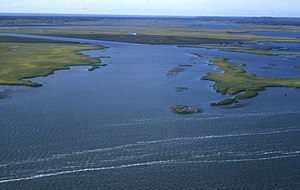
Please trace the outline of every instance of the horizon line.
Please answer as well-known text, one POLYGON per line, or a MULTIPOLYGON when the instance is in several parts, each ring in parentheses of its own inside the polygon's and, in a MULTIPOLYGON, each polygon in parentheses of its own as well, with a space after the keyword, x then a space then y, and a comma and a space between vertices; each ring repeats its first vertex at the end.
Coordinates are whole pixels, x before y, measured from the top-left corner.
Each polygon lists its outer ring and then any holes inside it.
POLYGON ((191 18, 200 17, 227 17, 246 18, 300 18, 300 16, 277 16, 259 15, 255 16, 239 15, 193 15, 171 15, 173 14, 167 15, 157 15, 159 14, 151 15, 143 15, 135 14, 131 15, 123 14, 104 14, 90 13, 92 14, 84 13, 26 13, 6 12, 0 12, 0 16, 18 15, 19 13, 19 16, 26 15, 45 16, 57 15, 58 16, 89 16, 108 17, 175 17, 173 18, 180 17, 187 17, 191 18))

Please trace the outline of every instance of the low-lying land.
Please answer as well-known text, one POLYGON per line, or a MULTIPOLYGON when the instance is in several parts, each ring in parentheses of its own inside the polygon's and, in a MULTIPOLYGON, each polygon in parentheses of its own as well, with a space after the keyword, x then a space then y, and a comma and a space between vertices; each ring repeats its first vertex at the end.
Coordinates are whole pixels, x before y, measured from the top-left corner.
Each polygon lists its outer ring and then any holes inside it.
POLYGON ((27 40, 20 38, 8 38, 12 41, 7 43, 7 37, 0 37, 0 85, 23 85, 36 87, 42 85, 40 84, 23 79, 52 74, 55 70, 66 69, 70 66, 83 65, 89 65, 100 61, 98 59, 85 56, 78 51, 93 49, 100 49, 104 47, 83 44, 50 42, 46 40, 32 40, 31 44, 27 40))
MULTIPOLYGON (((248 26, 240 29, 218 29, 202 28, 176 27, 166 25, 169 27, 152 27, 126 28, 126 26, 121 26, 118 28, 93 28, 92 26, 87 28, 76 28, 76 31, 72 28, 0 28, 0 33, 10 33, 29 34, 44 35, 64 37, 69 37, 85 39, 101 40, 147 44, 183 44, 181 45, 190 44, 212 44, 235 43, 246 43, 269 42, 300 42, 300 38, 284 37, 258 36, 246 33, 237 34, 233 32, 256 31, 255 28, 248 26), (129 35, 134 32, 137 35, 129 35)), ((276 29, 265 26, 266 30, 274 30, 276 29)), ((282 29, 291 30, 295 30, 288 27, 282 27, 282 29)), ((264 28, 264 26, 256 26, 260 28, 264 28)))
POLYGON ((175 67, 171 69, 167 72, 166 76, 167 74, 168 78, 170 76, 175 76, 179 73, 184 71, 184 68, 180 67, 175 67))
POLYGON ((235 45, 224 46, 220 45, 216 45, 212 46, 178 46, 181 47, 202 48, 209 49, 217 49, 222 51, 233 52, 246 53, 251 54, 266 55, 270 56, 289 55, 300 55, 300 52, 288 51, 283 51, 277 50, 281 48, 277 48, 266 46, 252 46, 248 47, 235 45), (276 49, 276 51, 273 50, 276 49))
POLYGON ((71 25, 117 25, 140 26, 149 25, 154 27, 160 24, 164 25, 172 23, 178 23, 186 25, 198 25, 203 22, 207 22, 218 23, 218 22, 225 23, 245 24, 262 25, 267 25, 272 26, 277 29, 284 25, 296 26, 300 26, 300 22, 298 18, 285 18, 259 17, 207 17, 203 16, 199 17, 165 17, 135 16, 124 16, 120 17, 112 16, 100 16, 95 15, 87 17, 88 16, 84 16, 56 15, 43 15, 45 14, 36 15, 26 14, 22 15, 6 14, 2 14, 0 17, 0 26, 51 26, 62 25, 66 26, 71 25))
POLYGON ((184 25, 179 23, 181 22, 186 23, 185 20, 191 20, 188 18, 184 19, 178 18, 162 18, 152 17, 154 18, 148 17, 134 17, 126 16, 118 17, 112 16, 114 17, 104 16, 88 16, 90 17, 84 16, 83 17, 77 16, 69 16, 71 15, 63 16, 56 15, 50 16, 43 15, 37 16, 17 16, 0 16, 0 26, 6 27, 15 26, 21 27, 24 26, 37 26, 35 27, 44 26, 79 26, 77 25, 84 26, 115 26, 138 27, 168 27, 171 25, 175 27, 180 27, 184 25))
POLYGON ((176 106, 174 106, 170 108, 173 113, 180 114, 192 114, 199 113, 203 112, 203 110, 199 108, 189 107, 191 106, 174 105, 176 106))
POLYGON ((240 100, 250 98, 257 96, 258 92, 263 90, 267 87, 289 87, 300 88, 300 78, 272 78, 260 76, 256 76, 255 74, 246 73, 245 69, 241 69, 246 65, 239 63, 234 63, 230 62, 228 58, 222 57, 218 57, 202 55, 199 54, 198 56, 204 58, 210 58, 209 62, 214 66, 215 66, 220 70, 224 72, 220 73, 208 73, 201 79, 205 80, 209 80, 215 82, 214 89, 218 92, 225 94, 234 95, 234 97, 229 99, 222 100, 218 102, 211 104, 215 106, 228 105, 236 103, 240 100))
POLYGON ((188 90, 188 88, 186 87, 175 87, 175 91, 178 92, 182 92, 188 90))
MULTIPOLYGON (((196 48, 217 49, 223 51, 275 56, 282 55, 300 55, 300 52, 290 51, 284 51, 281 47, 261 46, 257 42, 287 42, 300 43, 300 39, 295 37, 283 37, 261 36, 248 33, 251 32, 269 31, 278 32, 299 32, 300 28, 299 19, 287 19, 288 24, 284 25, 278 24, 276 20, 268 18, 261 19, 253 18, 244 19, 240 18, 139 18, 102 18, 96 17, 86 18, 76 17, 78 18, 54 17, 32 17, 21 18, 9 17, 3 18, 0 22, 0 26, 59 26, 53 28, 49 27, 39 28, 0 28, 0 33, 30 34, 100 40, 149 44, 173 44, 196 48), (213 28, 205 27, 205 24, 217 24, 219 23, 228 24, 228 28, 220 27, 213 28), (75 29, 63 26, 84 26, 75 29), (230 27, 230 25, 234 24, 239 27, 230 27), (251 43, 251 47, 246 45, 251 43)), ((39 84, 21 79, 51 74, 54 70, 61 69, 65 69, 72 65, 91 65, 90 71, 97 69, 101 66, 98 58, 90 58, 77 53, 81 50, 104 48, 95 46, 44 40, 31 39, 8 37, 0 37, 1 58, 0 63, 0 84, 11 84, 18 85, 39 86, 39 84)), ((276 86, 277 87, 300 87, 300 79, 270 78, 247 73, 242 67, 245 65, 238 63, 231 63, 227 58, 219 56, 212 56, 195 54, 198 56, 209 59, 211 64, 219 68, 224 73, 209 73, 202 79, 214 81, 216 91, 226 94, 234 95, 234 98, 224 100, 212 105, 226 105, 231 104, 239 100, 256 96, 258 92, 262 90, 266 87, 276 86)), ((167 76, 173 76, 181 72, 192 65, 187 64, 185 65, 179 65, 167 72, 167 76)), ((267 69, 271 67, 263 67, 267 69)))
POLYGON ((274 32, 300 32, 300 20, 296 18, 275 19, 271 18, 257 18, 211 17, 183 17, 179 18, 173 17, 111 17, 99 16, 83 17, 61 16, 10 16, 2 16, 0 20, 0 32, 5 33, 11 33, 32 34, 79 38, 86 39, 105 40, 110 41, 127 42, 149 44, 207 44, 238 43, 277 42, 300 42, 300 38, 288 37, 262 36, 251 34, 251 32, 259 32, 263 31, 274 32), (4 28, 7 27, 13 26, 15 28, 4 28), (71 26, 77 26, 76 30, 71 26), (220 23, 222 26, 217 27, 220 23))

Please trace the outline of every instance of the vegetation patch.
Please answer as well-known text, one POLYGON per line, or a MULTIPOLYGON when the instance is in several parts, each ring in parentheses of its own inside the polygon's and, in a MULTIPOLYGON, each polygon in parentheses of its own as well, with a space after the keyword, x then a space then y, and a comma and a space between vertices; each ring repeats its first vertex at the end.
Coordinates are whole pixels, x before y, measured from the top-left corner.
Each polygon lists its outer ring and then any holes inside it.
MULTIPOLYGON (((246 43, 269 42, 300 42, 300 39, 289 37, 281 37, 259 36, 244 32, 251 31, 257 31, 257 29, 264 31, 274 31, 280 29, 282 31, 290 31, 299 30, 299 27, 293 28, 287 26, 273 27, 262 25, 248 25, 241 28, 216 29, 208 28, 191 28, 188 24, 178 27, 178 23, 169 23, 159 24, 155 27, 147 27, 148 23, 144 24, 145 27, 138 27, 133 30, 139 35, 128 35, 128 33, 132 32, 132 28, 128 28, 127 23, 120 23, 120 27, 108 28, 76 28, 76 30, 69 28, 18 28, 20 29, 12 28, 4 28, 0 29, 0 33, 10 33, 33 34, 66 37, 71 37, 84 39, 88 39, 112 41, 137 43, 146 44, 223 44, 246 43)), ((115 21, 111 23, 107 25, 115 25, 115 21)), ((140 23, 146 22, 145 20, 141 20, 140 23)), ((78 25, 83 24, 79 22, 78 25)))
POLYGON ((171 69, 167 72, 173 73, 177 73, 185 71, 183 70, 185 69, 180 67, 176 67, 171 69))
POLYGON ((175 76, 179 73, 184 71, 184 68, 180 67, 175 67, 171 69, 167 72, 167 75, 168 77, 173 76, 175 76))
POLYGON ((29 44, 36 43, 62 43, 67 44, 65 43, 71 44, 75 44, 75 42, 67 42, 55 40, 38 39, 30 38, 13 37, 9 36, 0 36, 0 43, 13 43, 17 42, 22 43, 31 43, 29 44))
POLYGON ((199 113, 203 112, 203 110, 199 108, 189 107, 191 106, 174 105, 176 106, 174 106, 170 108, 173 113, 180 114, 192 114, 199 113))
MULTIPOLYGON (((245 53, 252 54, 265 55, 270 56, 289 55, 300 55, 300 52, 286 51, 273 51, 273 49, 272 47, 260 46, 253 46, 249 47, 241 46, 225 46, 218 45, 214 46, 196 46, 193 48, 198 48, 213 49, 217 49, 222 51, 233 52, 245 53)), ((188 46, 191 47, 193 46, 188 46)))
POLYGON ((192 65, 188 64, 182 64, 177 66, 184 67, 192 67, 192 65))
MULTIPOLYGON (((201 58, 208 59, 222 59, 223 57, 222 56, 210 55, 201 54, 195 53, 190 53, 193 55, 201 58)), ((189 47, 191 47, 190 45, 189 47)))
POLYGON ((93 58, 85 56, 79 52, 83 50, 98 49, 104 48, 100 46, 89 45, 85 44, 67 43, 54 43, 43 40, 39 42, 35 39, 33 44, 28 42, 24 43, 20 37, 21 42, 16 41, 8 43, 9 42, 0 42, 0 85, 23 85, 35 87, 42 85, 28 80, 22 80, 25 79, 40 76, 45 76, 51 74, 56 70, 67 69, 71 66, 88 65, 99 62, 98 58, 93 58))
POLYGON ((229 106, 227 106, 223 108, 230 109, 237 109, 246 107, 248 104, 244 103, 244 104, 237 103, 229 106))
POLYGON ((229 105, 233 103, 234 103, 238 102, 234 99, 224 99, 226 100, 222 100, 220 101, 215 103, 211 103, 212 106, 222 106, 229 105))
POLYGON ((112 58, 109 56, 100 56, 97 58, 112 58))
POLYGON ((93 71, 102 67, 104 67, 108 65, 106 64, 95 63, 90 65, 93 66, 87 70, 89 71, 93 71))
POLYGON ((182 92, 188 90, 188 88, 186 87, 177 87, 175 88, 176 92, 182 92))
MULTIPOLYGON (((223 94, 234 95, 234 97, 230 99, 226 99, 212 104, 214 106, 219 106, 230 105, 236 103, 240 100, 245 99, 256 97, 258 94, 258 92, 263 90, 267 87, 289 87, 300 88, 300 78, 272 78, 260 76, 256 76, 255 74, 246 73, 244 69, 240 68, 246 65, 239 63, 235 63, 229 62, 228 58, 223 57, 220 59, 214 59, 209 61, 212 65, 217 67, 218 69, 224 71, 221 73, 207 73, 206 76, 202 77, 203 80, 209 80, 215 82, 214 89, 218 92, 223 94)), ((203 55, 198 57, 204 57, 203 55)))

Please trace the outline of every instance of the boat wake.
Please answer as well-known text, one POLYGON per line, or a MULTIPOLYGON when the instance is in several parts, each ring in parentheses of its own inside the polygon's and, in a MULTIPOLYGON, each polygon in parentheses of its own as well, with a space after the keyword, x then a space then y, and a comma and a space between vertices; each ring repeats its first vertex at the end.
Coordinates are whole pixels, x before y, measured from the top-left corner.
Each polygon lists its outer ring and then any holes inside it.
POLYGON ((164 166, 168 165, 170 166, 191 164, 220 163, 241 162, 265 161, 269 160, 280 159, 295 157, 300 157, 300 151, 296 151, 294 152, 290 152, 284 155, 274 156, 269 157, 253 158, 234 159, 214 160, 165 160, 146 162, 136 163, 132 164, 128 164, 113 166, 102 167, 86 168, 71 170, 60 171, 56 172, 39 174, 26 177, 15 178, 7 179, 3 178, 0 180, 0 184, 14 182, 32 180, 42 178, 51 177, 70 174, 85 172, 90 172, 108 170, 124 169, 129 168, 136 167, 157 166, 164 166))
POLYGON ((164 139, 148 141, 141 141, 134 143, 128 144, 112 147, 85 150, 62 154, 56 154, 49 157, 25 160, 0 164, 0 168, 6 167, 14 165, 19 165, 33 163, 37 163, 50 161, 62 159, 70 157, 74 157, 87 154, 100 153, 104 153, 115 152, 118 150, 123 151, 127 151, 137 149, 147 150, 151 145, 164 145, 168 144, 170 145, 174 145, 174 143, 181 144, 185 143, 186 144, 192 144, 202 140, 210 140, 228 138, 242 138, 256 136, 263 136, 279 134, 286 133, 291 133, 300 131, 300 128, 296 126, 292 127, 287 127, 277 128, 277 130, 264 131, 258 132, 239 133, 233 134, 215 135, 211 135, 192 137, 184 137, 164 139))

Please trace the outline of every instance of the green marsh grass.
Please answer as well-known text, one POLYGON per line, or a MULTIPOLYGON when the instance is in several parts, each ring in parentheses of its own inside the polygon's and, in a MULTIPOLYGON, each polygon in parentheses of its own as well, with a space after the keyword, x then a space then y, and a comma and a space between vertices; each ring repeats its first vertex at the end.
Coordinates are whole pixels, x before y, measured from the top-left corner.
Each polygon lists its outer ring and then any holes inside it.
POLYGON ((20 40, 21 42, 5 42, 0 42, 0 85, 23 85, 36 87, 42 85, 37 83, 29 81, 24 79, 40 76, 45 76, 51 74, 56 70, 67 69, 71 66, 84 65, 89 65, 100 61, 98 59, 85 56, 78 52, 83 50, 98 49, 104 48, 103 47, 84 44, 66 43, 56 43, 40 41, 34 40, 32 44, 27 41, 23 43, 21 38, 20 40))
MULTIPOLYGON (((244 69, 240 68, 246 65, 239 63, 235 63, 229 62, 228 58, 224 57, 220 59, 213 59, 209 61, 212 65, 217 67, 218 69, 224 71, 221 73, 208 73, 201 79, 205 80, 209 80, 215 82, 214 89, 218 92, 224 94, 233 95, 234 97, 230 99, 226 99, 212 104, 214 106, 230 105, 231 104, 236 103, 240 100, 256 97, 258 94, 258 92, 263 90, 267 87, 287 87, 300 88, 300 78, 272 78, 260 76, 256 76, 255 74, 246 73, 244 69)), ((199 55, 199 57, 208 57, 205 55, 199 55)))

